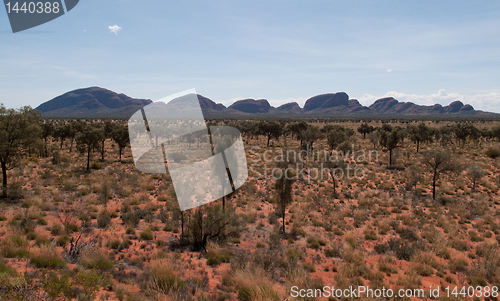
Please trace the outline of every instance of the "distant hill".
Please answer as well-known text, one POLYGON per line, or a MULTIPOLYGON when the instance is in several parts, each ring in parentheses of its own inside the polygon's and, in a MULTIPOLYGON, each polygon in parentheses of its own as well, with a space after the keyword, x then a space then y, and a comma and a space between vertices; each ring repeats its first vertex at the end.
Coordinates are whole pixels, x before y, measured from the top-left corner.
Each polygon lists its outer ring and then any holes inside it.
POLYGON ((138 110, 153 101, 146 99, 135 99, 123 94, 119 94, 104 88, 94 87, 71 91, 59 96, 40 105, 35 109, 39 110, 44 118, 128 118, 138 110))
MULTIPOLYGON (((486 112, 475 110, 470 104, 465 104, 458 100, 451 103, 447 106, 437 104, 430 106, 419 105, 409 102, 400 102, 392 97, 378 99, 371 105, 367 107, 360 104, 358 100, 352 99, 344 92, 317 95, 308 99, 302 109, 296 102, 287 103, 275 108, 266 99, 245 99, 239 100, 227 107, 199 94, 198 97, 205 118, 216 118, 232 117, 236 118, 269 117, 347 117, 351 116, 366 117, 401 116, 414 117, 451 117, 455 116, 474 117, 487 117, 500 118, 500 114, 486 112)), ((41 111, 43 118, 128 118, 139 109, 153 101, 146 99, 135 99, 123 94, 119 94, 103 88, 94 87, 71 91, 46 102, 35 108, 41 111)))

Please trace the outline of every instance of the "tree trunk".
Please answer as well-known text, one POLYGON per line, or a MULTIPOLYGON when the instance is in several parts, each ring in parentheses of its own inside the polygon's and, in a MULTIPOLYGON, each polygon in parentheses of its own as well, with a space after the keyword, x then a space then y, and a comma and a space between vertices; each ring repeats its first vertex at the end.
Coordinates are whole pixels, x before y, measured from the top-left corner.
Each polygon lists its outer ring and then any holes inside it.
POLYGON ((181 240, 184 240, 185 235, 184 234, 184 226, 185 222, 184 218, 184 214, 185 213, 181 212, 181 240))
POLYGON ((7 169, 6 164, 3 160, 1 163, 2 175, 3 175, 2 190, 2 197, 7 197, 7 169))
POLYGON ((60 147, 61 150, 63 148, 63 144, 64 140, 65 139, 61 138, 60 147))
POLYGON ((89 171, 90 167, 90 158, 91 148, 89 144, 87 152, 87 171, 89 171))
POLYGON ((119 148, 119 162, 121 162, 122 153, 122 149, 120 146, 119 148))
POLYGON ((435 195, 436 197, 436 185, 437 175, 437 171, 434 171, 433 180, 433 192, 432 190, 433 196, 434 201, 436 199, 435 195))
POLYGON ((389 166, 393 165, 392 164, 392 149, 389 149, 389 166))
POLYGON ((267 145, 268 148, 270 143, 270 138, 272 137, 268 136, 267 145))
POLYGON ((366 133, 367 132, 363 133, 363 139, 366 139, 366 133))
POLYGON ((332 170, 331 173, 333 184, 333 195, 331 196, 336 197, 337 193, 336 192, 336 181, 334 176, 334 172, 332 170))
POLYGON ((101 161, 105 162, 104 161, 104 157, 105 149, 104 150, 105 144, 105 139, 103 140, 102 141, 101 155, 102 157, 101 156, 101 161))
POLYGON ((419 140, 417 140, 417 154, 419 151, 419 140))
MULTIPOLYGON (((281 191, 282 212, 282 220, 283 234, 285 234, 286 233, 285 228, 285 193, 286 181, 286 177, 282 179, 282 186, 283 184, 281 191)), ((286 169, 285 172, 286 174, 286 169)))

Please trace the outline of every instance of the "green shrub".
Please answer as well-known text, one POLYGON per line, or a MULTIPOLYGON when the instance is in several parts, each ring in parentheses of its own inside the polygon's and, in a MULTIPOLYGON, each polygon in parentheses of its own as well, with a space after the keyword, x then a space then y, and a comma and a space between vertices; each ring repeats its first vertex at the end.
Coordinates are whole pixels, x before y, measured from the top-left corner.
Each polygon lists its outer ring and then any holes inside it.
POLYGON ((225 249, 220 247, 219 245, 215 243, 209 242, 207 245, 207 252, 206 257, 208 266, 209 265, 217 265, 217 264, 229 262, 232 256, 231 252, 225 249))
POLYGON ((154 239, 153 234, 152 234, 150 229, 148 229, 144 230, 144 231, 140 233, 140 239, 145 240, 152 240, 154 239))
POLYGON ((340 250, 337 248, 333 248, 335 249, 326 249, 325 252, 325 256, 329 258, 336 257, 334 258, 339 258, 341 257, 340 250))
POLYGON ((466 261, 462 259, 450 259, 448 263, 448 267, 451 273, 463 272, 467 271, 467 267, 468 265, 467 261, 466 261))
POLYGON ((59 236, 56 240, 56 244, 59 246, 65 246, 67 243, 69 239, 69 236, 67 235, 61 235, 63 236, 59 236))
POLYGON ((486 151, 486 155, 490 158, 494 159, 498 157, 500 157, 500 149, 495 147, 491 147, 486 151))
POLYGON ((452 248, 456 249, 458 251, 462 251, 462 252, 470 250, 469 249, 469 247, 466 241, 461 240, 457 239, 453 240, 452 240, 450 244, 452 248))
POLYGON ((65 228, 66 228, 66 231, 70 233, 73 232, 78 232, 80 231, 80 227, 79 226, 75 224, 70 223, 68 224, 67 224, 65 228))
POLYGON ((99 228, 103 229, 108 227, 111 223, 111 217, 109 213, 109 212, 106 211, 101 214, 101 215, 97 220, 97 224, 98 228, 99 228))
POLYGON ((63 229, 61 225, 59 224, 56 224, 52 225, 52 226, 50 230, 51 234, 55 236, 60 235, 63 233, 63 229))
POLYGON ((111 241, 109 244, 109 247, 112 249, 119 249, 119 248, 121 244, 122 243, 118 240, 113 240, 115 241, 111 241))
POLYGON ((23 237, 19 235, 12 235, 3 239, 0 243, 0 255, 7 258, 19 258, 28 257, 29 255, 28 247, 29 245, 28 241, 23 237))
POLYGON ((409 242, 405 240, 397 239, 391 239, 389 242, 389 246, 390 248, 395 254, 398 259, 403 260, 409 261, 416 251, 416 248, 409 242))
POLYGON ((151 277, 149 285, 148 285, 150 289, 159 292, 163 294, 167 294, 171 292, 180 292, 185 286, 184 281, 177 276, 174 272, 175 270, 171 262, 162 258, 161 260, 152 261, 150 267, 151 273, 151 277))
POLYGON ((33 255, 30 260, 31 264, 38 268, 43 268, 54 269, 64 267, 66 263, 60 256, 57 252, 54 246, 50 245, 44 245, 35 250, 33 255))

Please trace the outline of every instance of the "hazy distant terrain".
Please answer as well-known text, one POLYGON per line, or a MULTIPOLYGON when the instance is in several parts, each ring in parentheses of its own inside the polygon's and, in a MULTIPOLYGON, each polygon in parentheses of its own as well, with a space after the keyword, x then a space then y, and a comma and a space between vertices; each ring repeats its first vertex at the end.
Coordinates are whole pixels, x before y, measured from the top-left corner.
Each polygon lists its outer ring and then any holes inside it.
MULTIPOLYGON (((363 106, 355 99, 351 99, 344 91, 313 96, 306 101, 303 109, 295 102, 285 104, 275 108, 265 99, 245 99, 239 100, 227 107, 204 96, 198 95, 201 106, 205 116, 211 118, 215 117, 248 118, 287 117, 384 117, 392 116, 397 117, 405 116, 412 117, 479 117, 500 118, 500 114, 475 110, 471 105, 465 104, 458 100, 451 103, 447 106, 437 104, 430 106, 419 105, 409 102, 400 102, 392 97, 379 99, 369 106, 363 106)), ((56 97, 40 105, 36 109, 42 112, 43 118, 128 118, 139 109, 153 101, 146 99, 137 99, 102 88, 96 87, 91 87, 72 91, 56 97)))

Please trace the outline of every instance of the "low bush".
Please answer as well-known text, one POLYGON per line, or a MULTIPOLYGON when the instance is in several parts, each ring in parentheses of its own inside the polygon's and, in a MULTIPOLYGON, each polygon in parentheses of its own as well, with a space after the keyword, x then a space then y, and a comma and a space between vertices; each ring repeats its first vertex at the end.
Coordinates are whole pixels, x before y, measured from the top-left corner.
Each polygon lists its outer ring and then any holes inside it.
POLYGON ((53 245, 43 245, 33 251, 33 255, 29 262, 38 268, 43 268, 54 269, 64 267, 66 263, 57 252, 53 245))
POLYGON ((218 244, 211 242, 210 241, 207 245, 207 252, 206 257, 208 266, 209 265, 216 265, 221 263, 225 263, 229 262, 233 254, 229 251, 220 247, 218 244))
POLYGON ((174 266, 169 260, 165 259, 161 259, 152 261, 150 267, 150 279, 146 289, 152 290, 163 294, 167 294, 171 292, 180 292, 185 286, 185 282, 176 275, 174 266))
POLYGON ((143 240, 153 240, 154 238, 152 233, 150 229, 149 228, 140 233, 140 239, 143 240))
POLYGON ((4 239, 0 242, 0 255, 7 258, 19 258, 28 257, 29 255, 28 247, 29 245, 28 241, 23 237, 19 235, 16 234, 9 236, 4 239))
POLYGON ((486 151, 486 155, 490 158, 494 159, 498 157, 500 157, 500 149, 495 147, 491 147, 486 151))

